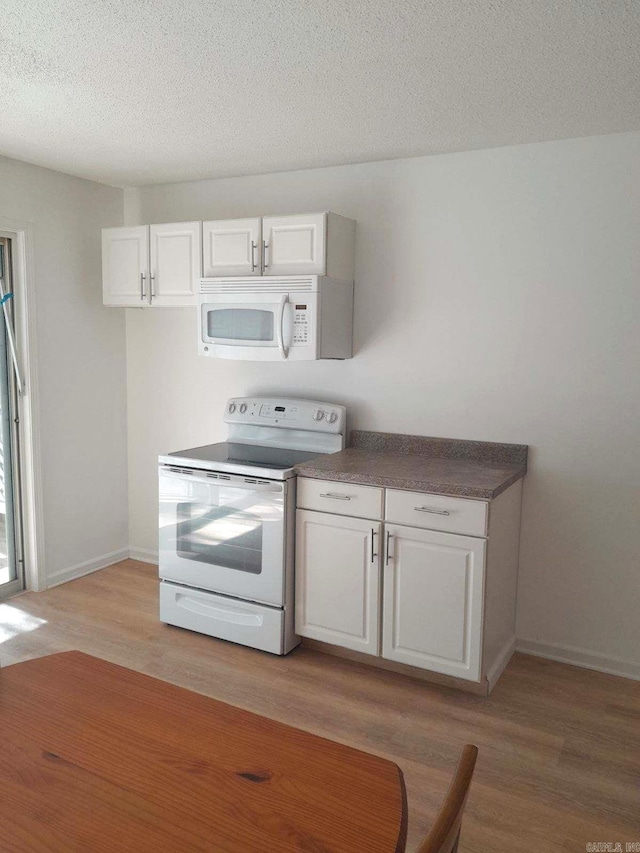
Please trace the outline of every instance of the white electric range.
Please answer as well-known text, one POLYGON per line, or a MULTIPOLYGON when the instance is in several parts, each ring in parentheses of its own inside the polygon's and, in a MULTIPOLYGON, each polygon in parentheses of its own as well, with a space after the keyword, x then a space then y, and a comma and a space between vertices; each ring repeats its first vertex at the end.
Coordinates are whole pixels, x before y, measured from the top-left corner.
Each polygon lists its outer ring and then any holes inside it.
POLYGON ((294 589, 295 465, 319 455, 339 451, 345 447, 346 411, 342 406, 314 401, 280 398, 232 398, 227 404, 224 421, 229 425, 228 441, 159 456, 159 527, 160 619, 167 623, 278 654, 285 654, 300 643, 294 631, 294 589))

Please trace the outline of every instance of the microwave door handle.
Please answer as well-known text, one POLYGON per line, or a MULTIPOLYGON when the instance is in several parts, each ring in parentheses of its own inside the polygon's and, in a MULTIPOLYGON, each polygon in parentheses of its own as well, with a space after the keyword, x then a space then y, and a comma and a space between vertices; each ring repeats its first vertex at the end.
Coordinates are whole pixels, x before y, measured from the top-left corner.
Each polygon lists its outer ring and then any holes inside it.
POLYGON ((288 355, 289 347, 284 344, 284 317, 286 306, 288 302, 288 294, 283 294, 280 299, 277 329, 277 342, 283 359, 287 359, 288 355))

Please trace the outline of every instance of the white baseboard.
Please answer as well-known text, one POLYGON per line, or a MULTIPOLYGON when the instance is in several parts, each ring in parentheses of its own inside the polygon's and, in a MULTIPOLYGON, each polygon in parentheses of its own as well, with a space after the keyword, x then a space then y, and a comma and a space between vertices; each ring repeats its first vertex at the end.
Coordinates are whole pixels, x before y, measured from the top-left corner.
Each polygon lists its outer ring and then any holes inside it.
POLYGON ((126 548, 111 552, 101 556, 67 568, 56 571, 47 576, 46 581, 46 588, 50 588, 81 577, 121 561, 129 557, 130 553, 130 548, 126 548))
POLYGON ((523 639, 517 639, 516 651, 601 672, 612 675, 620 676, 635 680, 640 680, 640 663, 599 655, 584 649, 570 646, 545 644, 523 639))
MULTIPOLYGON (((514 651, 609 674, 640 681, 640 663, 613 657, 602 656, 578 647, 541 643, 529 640, 513 638, 507 642, 487 672, 487 679, 491 690, 506 667, 514 651)), ((51 588, 107 567, 128 558, 156 565, 159 560, 159 552, 133 547, 118 550, 53 573, 47 577, 46 587, 51 588)))
POLYGON ((141 549, 136 547, 130 547, 127 555, 129 558, 153 564, 158 566, 159 560, 158 552, 145 549, 141 549))
POLYGON ((515 635, 507 641, 488 670, 486 676, 488 683, 489 693, 492 689, 509 662, 516 648, 516 640, 515 635))

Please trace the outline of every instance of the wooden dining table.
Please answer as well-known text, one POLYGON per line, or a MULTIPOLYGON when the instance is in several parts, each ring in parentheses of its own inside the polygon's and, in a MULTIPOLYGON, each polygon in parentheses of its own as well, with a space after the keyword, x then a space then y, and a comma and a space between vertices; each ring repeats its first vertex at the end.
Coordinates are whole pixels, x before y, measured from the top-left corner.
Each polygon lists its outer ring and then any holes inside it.
POLYGON ((26 661, 0 669, 0 850, 9 853, 129 851, 163 853, 197 851, 343 853, 398 853, 405 849, 407 816, 406 797, 402 771, 388 760, 351 748, 77 651, 70 651, 26 661))

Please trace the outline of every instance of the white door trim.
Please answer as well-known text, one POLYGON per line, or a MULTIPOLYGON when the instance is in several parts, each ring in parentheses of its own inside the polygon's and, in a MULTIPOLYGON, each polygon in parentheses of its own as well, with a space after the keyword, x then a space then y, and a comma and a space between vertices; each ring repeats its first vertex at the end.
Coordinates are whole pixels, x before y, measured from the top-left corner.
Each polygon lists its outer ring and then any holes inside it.
POLYGON ((46 589, 46 580, 44 554, 44 520, 42 496, 42 479, 38 395, 36 342, 36 301, 35 296, 33 223, 0 217, 0 234, 12 240, 13 273, 14 277, 16 308, 16 348, 25 384, 24 395, 19 399, 20 419, 20 444, 22 485, 25 589, 36 590, 46 589))

